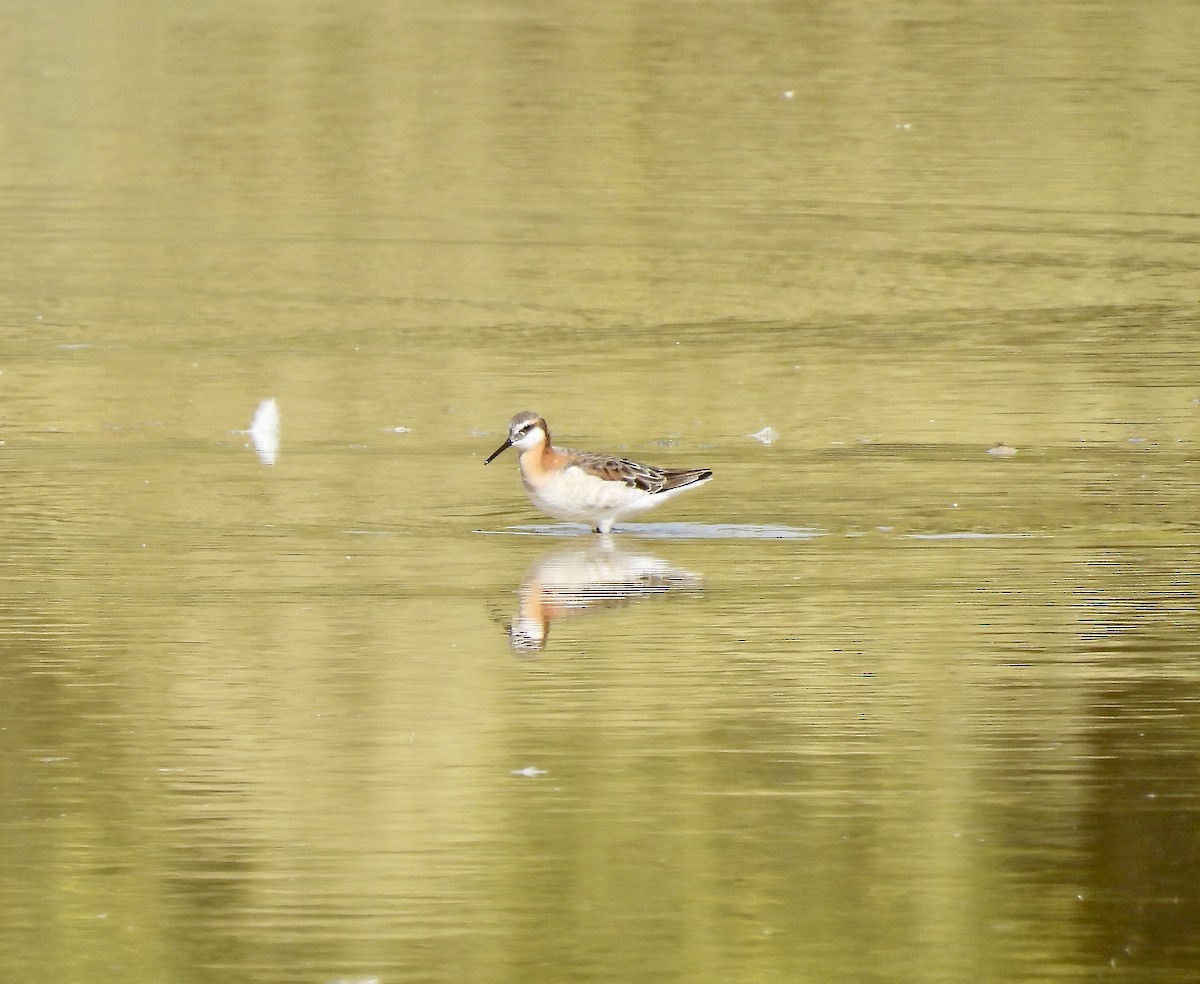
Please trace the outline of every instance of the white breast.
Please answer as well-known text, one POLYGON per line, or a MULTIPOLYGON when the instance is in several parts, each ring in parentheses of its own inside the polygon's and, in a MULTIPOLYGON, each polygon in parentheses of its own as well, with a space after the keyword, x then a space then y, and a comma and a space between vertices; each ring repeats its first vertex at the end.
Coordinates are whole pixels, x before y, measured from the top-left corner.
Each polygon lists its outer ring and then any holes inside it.
POLYGON ((533 482, 526 480, 524 484, 531 500, 540 509, 549 515, 566 521, 587 523, 593 525, 604 519, 638 512, 655 504, 650 494, 619 481, 601 479, 575 466, 569 466, 562 470, 545 474, 533 482))

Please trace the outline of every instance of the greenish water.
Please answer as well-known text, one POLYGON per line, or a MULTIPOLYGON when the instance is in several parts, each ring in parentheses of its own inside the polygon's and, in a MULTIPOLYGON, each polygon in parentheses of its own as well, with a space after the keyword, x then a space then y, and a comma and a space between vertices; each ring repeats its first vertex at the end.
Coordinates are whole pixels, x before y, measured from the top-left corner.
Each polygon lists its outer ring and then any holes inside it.
POLYGON ((431 982, 1192 982, 1200 973, 1200 602, 1196 486, 1200 417, 1200 212, 1195 189, 1196 11, 1186 4, 611 5, 279 3, 11 5, 3 16, 0 190, 0 959, 6 982, 431 982), (513 412, 543 412, 561 442, 663 464, 713 467, 715 480, 601 544, 532 510, 509 455, 483 469, 513 412), (245 430, 265 397, 279 399, 283 439, 274 465, 260 461, 245 430))

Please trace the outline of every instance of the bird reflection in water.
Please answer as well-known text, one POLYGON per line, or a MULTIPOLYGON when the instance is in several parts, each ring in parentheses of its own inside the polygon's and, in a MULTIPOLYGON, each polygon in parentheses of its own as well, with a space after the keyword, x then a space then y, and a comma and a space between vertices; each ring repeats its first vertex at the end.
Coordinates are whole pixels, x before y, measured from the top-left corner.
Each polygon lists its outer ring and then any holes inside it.
POLYGON ((666 561, 648 554, 628 552, 617 547, 608 536, 589 547, 558 550, 546 554, 531 566, 518 590, 519 606, 517 614, 508 628, 511 647, 518 652, 535 652, 545 647, 552 622, 587 612, 621 607, 641 599, 658 597, 670 593, 696 593, 702 586, 702 576, 669 565, 666 561))

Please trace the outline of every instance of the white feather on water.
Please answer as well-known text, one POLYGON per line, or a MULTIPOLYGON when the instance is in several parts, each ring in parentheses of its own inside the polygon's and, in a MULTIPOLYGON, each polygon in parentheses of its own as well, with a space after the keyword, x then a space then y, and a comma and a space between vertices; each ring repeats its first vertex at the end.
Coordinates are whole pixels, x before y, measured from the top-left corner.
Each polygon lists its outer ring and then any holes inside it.
POLYGON ((273 397, 260 402, 257 408, 248 433, 259 458, 264 464, 273 465, 276 460, 280 446, 281 428, 281 415, 277 401, 273 397))

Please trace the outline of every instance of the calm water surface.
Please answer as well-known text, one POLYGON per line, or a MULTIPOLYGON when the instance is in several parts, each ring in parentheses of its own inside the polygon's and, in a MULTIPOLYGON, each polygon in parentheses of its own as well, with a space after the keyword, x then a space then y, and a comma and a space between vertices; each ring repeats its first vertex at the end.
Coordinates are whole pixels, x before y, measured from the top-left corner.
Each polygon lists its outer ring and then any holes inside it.
POLYGON ((1195 502, 1200 435, 1200 202, 1195 187, 1198 12, 1190 5, 901 3, 875 9, 838 6, 279 3, 11 5, 3 16, 0 200, 0 965, 10 982, 865 982, 1193 981, 1200 977, 1200 530, 1195 502), (716 481, 605 541, 540 517, 525 500, 511 455, 483 468, 513 412, 539 410, 565 444, 716 470, 716 481), (282 445, 270 465, 244 432, 265 397, 282 408, 282 445))

